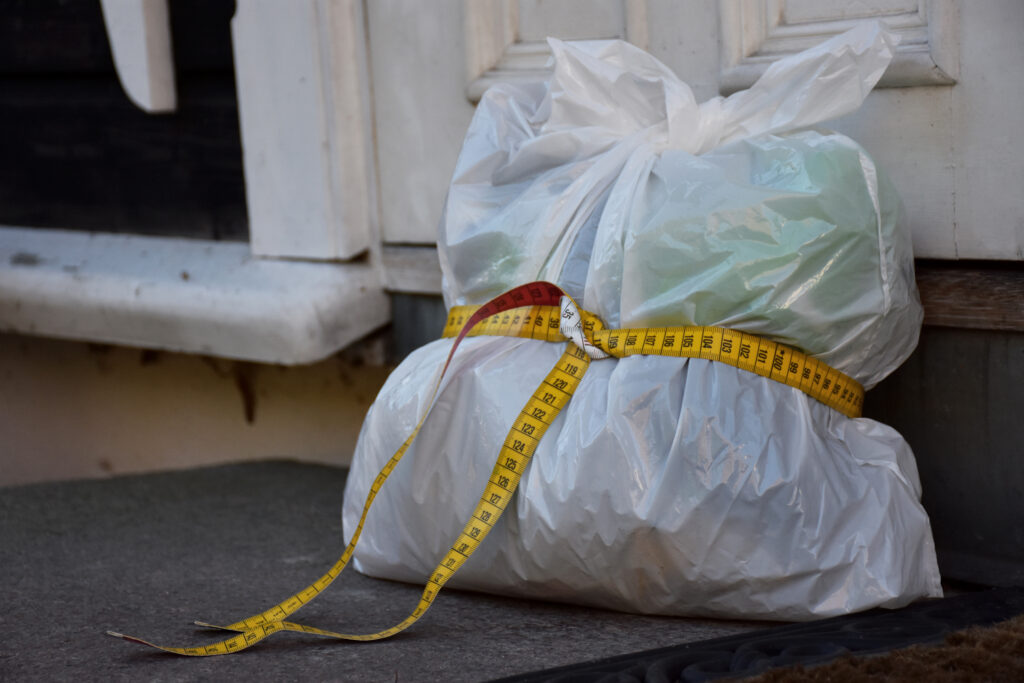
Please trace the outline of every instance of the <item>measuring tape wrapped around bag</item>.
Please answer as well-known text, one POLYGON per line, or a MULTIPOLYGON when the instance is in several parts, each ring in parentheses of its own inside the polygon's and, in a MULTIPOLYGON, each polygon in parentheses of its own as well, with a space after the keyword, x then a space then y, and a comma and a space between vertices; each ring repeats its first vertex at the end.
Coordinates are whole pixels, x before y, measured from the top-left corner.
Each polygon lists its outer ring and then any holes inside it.
POLYGON ((857 381, 795 349, 752 335, 717 327, 694 326, 605 330, 599 318, 580 309, 558 286, 546 282, 535 282, 515 288, 479 307, 454 307, 451 312, 443 336, 455 338, 426 410, 415 429, 376 477, 363 506, 361 517, 343 554, 330 570, 308 587, 267 610, 224 627, 195 621, 200 626, 235 632, 234 636, 208 645, 192 647, 167 647, 112 631, 107 634, 176 654, 195 656, 221 655, 242 650, 279 631, 292 631, 352 641, 376 641, 395 635, 418 621, 435 600, 439 591, 483 542, 508 505, 544 433, 573 396, 592 360, 637 355, 653 355, 699 358, 728 364, 796 388, 848 416, 858 417, 863 401, 863 389, 857 381), (503 443, 484 492, 465 527, 430 576, 416 608, 399 624, 372 634, 344 634, 287 621, 288 617, 327 588, 347 565, 354 552, 373 501, 421 429, 454 354, 464 337, 478 335, 513 336, 566 344, 565 352, 524 406, 503 443))

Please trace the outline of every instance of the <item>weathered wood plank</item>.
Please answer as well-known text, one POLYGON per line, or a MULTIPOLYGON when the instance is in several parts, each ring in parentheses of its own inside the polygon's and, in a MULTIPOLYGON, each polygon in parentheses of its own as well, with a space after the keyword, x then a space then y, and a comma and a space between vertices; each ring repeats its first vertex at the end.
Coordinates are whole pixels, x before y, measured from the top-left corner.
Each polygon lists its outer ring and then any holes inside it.
POLYGON ((1008 263, 987 264, 981 263, 965 264, 921 261, 917 263, 916 276, 925 313, 924 324, 932 326, 993 330, 1024 331, 1024 268, 1008 263))

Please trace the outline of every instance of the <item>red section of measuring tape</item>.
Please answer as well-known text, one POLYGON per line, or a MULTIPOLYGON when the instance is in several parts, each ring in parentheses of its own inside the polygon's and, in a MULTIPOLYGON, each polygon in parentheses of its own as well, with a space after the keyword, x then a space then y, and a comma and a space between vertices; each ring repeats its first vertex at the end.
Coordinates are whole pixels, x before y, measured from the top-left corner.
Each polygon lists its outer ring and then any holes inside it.
POLYGON ((546 281, 537 281, 519 286, 490 300, 474 312, 464 325, 456 338, 448 356, 441 374, 444 375, 458 346, 463 339, 476 324, 496 314, 519 307, 539 305, 558 306, 564 293, 558 286, 546 281))

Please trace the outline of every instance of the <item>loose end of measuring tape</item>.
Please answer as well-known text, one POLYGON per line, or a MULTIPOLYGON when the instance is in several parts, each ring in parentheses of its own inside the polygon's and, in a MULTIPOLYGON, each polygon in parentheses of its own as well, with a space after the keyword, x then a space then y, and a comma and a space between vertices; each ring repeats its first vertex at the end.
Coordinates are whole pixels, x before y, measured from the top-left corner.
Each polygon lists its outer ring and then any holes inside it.
POLYGON ((107 635, 130 642, 148 646, 155 647, 149 643, 143 640, 130 636, 120 633, 108 630, 105 635, 107 635))
POLYGON ((106 634, 113 637, 129 642, 149 647, 166 651, 166 648, 161 647, 147 641, 129 635, 107 630, 106 634))
POLYGON ((222 641, 198 647, 171 647, 163 646, 135 637, 112 631, 106 631, 107 635, 172 654, 199 657, 228 654, 246 649, 272 634, 281 630, 289 630, 286 624, 274 623, 261 627, 258 631, 248 632, 240 632, 233 636, 222 641))

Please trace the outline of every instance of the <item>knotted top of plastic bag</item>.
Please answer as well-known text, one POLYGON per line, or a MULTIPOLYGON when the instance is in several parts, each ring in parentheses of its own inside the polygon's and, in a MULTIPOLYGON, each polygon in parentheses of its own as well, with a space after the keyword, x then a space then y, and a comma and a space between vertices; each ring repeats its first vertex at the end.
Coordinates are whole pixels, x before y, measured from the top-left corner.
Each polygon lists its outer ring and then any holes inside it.
POLYGON ((539 125, 540 135, 563 130, 598 129, 620 139, 650 128, 663 146, 698 155, 736 140, 805 128, 855 111, 883 74, 892 59, 896 37, 879 23, 865 23, 803 52, 774 62, 750 89, 697 104, 691 88, 655 57, 624 41, 582 41, 571 43, 549 38, 554 64, 548 95, 532 122, 539 125))
POLYGON ((495 85, 484 94, 468 131, 451 184, 438 240, 447 304, 478 304, 516 285, 535 280, 556 281, 612 326, 681 324, 722 325, 759 333, 806 350, 870 386, 897 366, 915 346, 921 316, 913 286, 909 238, 895 227, 899 201, 857 144, 841 135, 808 131, 808 127, 857 109, 892 60, 895 38, 880 23, 866 23, 804 52, 776 61, 750 89, 697 104, 691 89, 654 57, 623 41, 550 42, 554 68, 548 82, 495 85), (670 263, 677 251, 687 271, 646 281, 644 269, 652 254, 670 263), (687 184, 700 201, 682 201, 677 219, 654 206, 687 184), (712 225, 758 235, 743 242, 723 242, 712 225), (807 171, 824 157, 844 171, 817 177, 807 171), (708 272, 702 291, 690 290, 695 270, 708 272), (799 171, 780 185, 771 179, 789 166, 799 171), (861 287, 855 302, 834 294, 861 287), (767 238, 771 248, 759 255, 756 241, 767 238), (836 196, 851 206, 836 213, 836 196), (750 211, 755 225, 737 225, 750 211), (786 200, 793 216, 772 202, 786 200), (823 250, 832 249, 836 258, 822 260, 823 250), (801 200, 820 198, 809 210, 801 200), (718 299, 704 308, 710 291, 718 299), (824 215, 817 223, 803 215, 824 215))

